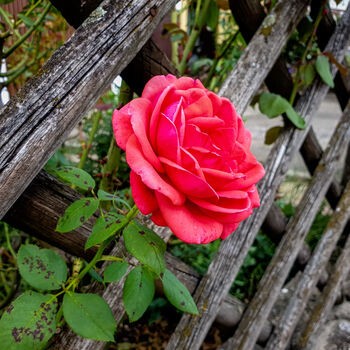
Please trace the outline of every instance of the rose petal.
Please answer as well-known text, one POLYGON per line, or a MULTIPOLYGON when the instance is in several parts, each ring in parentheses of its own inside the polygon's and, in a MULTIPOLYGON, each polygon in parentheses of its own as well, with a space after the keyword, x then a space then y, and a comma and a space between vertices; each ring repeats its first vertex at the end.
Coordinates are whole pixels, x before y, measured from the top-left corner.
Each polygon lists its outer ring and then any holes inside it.
POLYGON ((193 204, 189 203, 180 206, 174 205, 172 203, 168 198, 157 192, 156 195, 161 212, 167 224, 172 231, 178 238, 187 243, 202 244, 208 243, 220 237, 222 233, 223 225, 215 220, 203 215, 193 204))
POLYGON ((159 155, 167 158, 176 163, 180 163, 181 161, 180 147, 179 142, 179 138, 176 127, 172 121, 162 113, 159 118, 158 124, 157 141, 156 146, 157 144, 157 150, 159 155))
POLYGON ((185 199, 184 195, 177 190, 167 182, 160 176, 149 162, 143 156, 141 147, 135 135, 130 135, 126 148, 126 160, 130 167, 135 173, 141 177, 142 181, 146 186, 163 194, 169 198, 174 204, 179 205, 184 203, 185 199))
POLYGON ((244 220, 249 217, 252 213, 253 212, 252 208, 248 208, 247 210, 241 212, 235 213, 224 213, 214 212, 210 210, 204 209, 206 208, 201 208, 201 211, 207 215, 224 224, 227 224, 238 223, 244 220))
POLYGON ((151 111, 151 104, 148 99, 142 98, 138 98, 130 102, 129 112, 131 115, 131 124, 136 136, 138 140, 141 145, 143 153, 146 159, 154 166, 158 172, 165 172, 158 158, 154 152, 152 147, 148 139, 147 132, 147 125, 148 127, 151 111))
POLYGON ((167 174, 177 189, 186 194, 193 196, 197 198, 214 198, 219 199, 219 198, 214 189, 206 182, 200 177, 183 168, 179 165, 163 157, 159 157, 159 160, 164 164, 167 174))
POLYGON ((241 119, 241 118, 237 113, 232 103, 228 99, 223 97, 221 100, 222 104, 221 105, 220 110, 217 115, 222 119, 224 120, 226 127, 230 127, 235 129, 237 131, 238 119, 242 120, 241 119))
MULTIPOLYGON (((219 112, 222 104, 223 98, 221 98, 217 95, 214 93, 210 91, 207 91, 207 95, 210 100, 211 100, 213 111, 213 115, 215 115, 221 117, 221 113, 219 112)), ((232 127, 229 124, 225 126, 232 127)), ((223 119, 222 117, 221 119, 223 119)))
POLYGON ((165 89, 160 96, 158 100, 156 105, 152 108, 154 108, 151 116, 149 130, 149 135, 150 141, 153 147, 156 147, 156 139, 158 130, 158 126, 159 118, 161 114, 162 105, 166 99, 169 93, 175 88, 174 85, 170 85, 165 88, 165 89))
POLYGON ((239 225, 238 223, 235 223, 231 224, 224 224, 223 226, 223 230, 222 234, 220 238, 223 239, 227 238, 227 237, 237 229, 239 225))
POLYGON ((191 197, 189 197, 191 201, 202 208, 212 211, 216 213, 227 213, 231 214, 240 213, 247 210, 251 207, 251 202, 247 195, 247 198, 237 199, 231 199, 221 198, 217 203, 209 202, 208 200, 191 197))
MULTIPOLYGON (((187 119, 188 123, 194 124, 202 130, 207 131, 218 128, 225 126, 224 121, 217 117, 213 117, 205 116, 204 117, 200 116, 201 117, 198 117, 187 119)), ((188 111, 187 113, 185 109, 185 115, 188 116, 188 111)))
MULTIPOLYGON (((187 106, 184 110, 186 116, 192 118, 196 118, 200 117, 209 118, 213 116, 213 113, 212 104, 209 98, 204 94, 204 95, 194 101, 187 106)), ((224 124, 224 122, 221 123, 224 124)))
POLYGON ((128 104, 118 111, 117 109, 113 111, 112 123, 113 129, 118 146, 124 150, 126 149, 126 145, 129 137, 133 134, 133 130, 131 125, 130 118, 129 114, 127 112, 129 108, 128 104))
POLYGON ((166 76, 161 75, 157 76, 156 76, 149 80, 146 84, 143 91, 142 96, 144 98, 146 98, 153 103, 153 105, 156 103, 159 97, 164 90, 171 84, 175 83, 178 79, 176 77, 170 74, 166 76))
POLYGON ((219 150, 218 148, 214 146, 208 134, 203 132, 196 126, 191 124, 187 124, 186 127, 185 134, 183 142, 183 147, 199 147, 205 149, 209 151, 215 151, 219 150))
POLYGON ((236 133, 234 129, 232 128, 224 128, 220 127, 210 132, 210 136, 213 142, 216 146, 222 150, 227 152, 231 155, 233 152, 235 147, 235 143, 234 141, 236 137, 236 133))
POLYGON ((258 162, 258 163, 245 173, 245 178, 241 177, 243 178, 236 179, 229 184, 228 186, 232 189, 242 189, 250 186, 255 184, 265 175, 265 171, 262 165, 258 162))
POLYGON ((180 146, 181 154, 182 167, 186 169, 195 174, 196 174, 204 180, 205 180, 205 177, 203 172, 196 158, 189 152, 185 149, 181 147, 180 146))
POLYGON ((260 200, 259 195, 257 189, 255 185, 253 185, 251 190, 248 193, 250 199, 252 204, 252 208, 255 208, 260 206, 260 200))
POLYGON ((132 193, 133 198, 136 205, 143 215, 148 215, 154 211, 159 207, 154 194, 154 191, 145 186, 141 179, 142 178, 133 171, 131 171, 130 176, 130 182, 132 193))
POLYGON ((166 227, 164 226, 168 226, 168 225, 164 218, 160 210, 158 209, 152 214, 151 219, 156 225, 166 227))
POLYGON ((225 191, 217 191, 218 195, 221 197, 235 199, 243 199, 248 197, 248 193, 246 191, 232 190, 229 190, 225 191))

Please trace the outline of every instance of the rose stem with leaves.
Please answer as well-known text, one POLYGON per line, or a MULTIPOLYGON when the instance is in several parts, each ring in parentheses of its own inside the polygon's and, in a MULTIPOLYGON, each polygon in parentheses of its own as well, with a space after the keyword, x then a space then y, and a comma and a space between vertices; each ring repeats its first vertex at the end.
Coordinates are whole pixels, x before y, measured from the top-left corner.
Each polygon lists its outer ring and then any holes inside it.
POLYGON ((301 66, 305 65, 306 61, 306 58, 309 51, 312 46, 312 43, 316 34, 316 32, 321 20, 322 20, 323 14, 325 8, 325 4, 323 4, 320 8, 315 21, 314 24, 313 29, 310 35, 308 42, 304 51, 301 59, 301 63, 297 71, 296 77, 295 80, 289 101, 289 103, 293 106, 296 96, 297 93, 300 86, 301 70, 301 66))
POLYGON ((203 8, 201 10, 201 6, 202 0, 197 0, 195 15, 195 21, 188 40, 185 46, 183 54, 181 61, 179 65, 179 72, 182 76, 185 73, 187 60, 189 54, 193 49, 202 29, 202 28, 205 23, 207 16, 209 7, 212 0, 204 0, 203 8))
MULTIPOLYGON (((102 177, 99 188, 109 193, 113 192, 114 185, 113 184, 113 179, 119 169, 120 163, 120 149, 117 145, 113 133, 111 140, 107 156, 107 161, 104 165, 102 171, 103 176, 102 177)), ((133 96, 133 92, 123 79, 121 86, 119 94, 118 105, 118 109, 124 106, 129 102, 130 102, 133 96)), ((102 205, 104 209, 110 209, 110 202, 106 200, 102 205)))

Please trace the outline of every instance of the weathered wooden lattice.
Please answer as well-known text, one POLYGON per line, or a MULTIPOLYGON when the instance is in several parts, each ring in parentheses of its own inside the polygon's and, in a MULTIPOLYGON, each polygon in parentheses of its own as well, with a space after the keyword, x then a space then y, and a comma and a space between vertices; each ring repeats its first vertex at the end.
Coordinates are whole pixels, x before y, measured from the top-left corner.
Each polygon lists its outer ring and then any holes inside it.
MULTIPOLYGON (((298 100, 295 109, 305 119, 307 126, 303 131, 288 125, 276 142, 265 165, 266 175, 259 184, 261 206, 236 232, 223 242, 206 275, 201 277, 171 255, 166 253, 167 265, 192 292, 200 313, 200 317, 184 314, 168 344, 168 349, 198 349, 215 319, 226 318, 236 330, 221 349, 252 349, 260 338, 264 338, 267 349, 285 349, 309 298, 341 234, 349 234, 349 227, 345 228, 350 216, 350 186, 348 182, 343 192, 339 183, 333 181, 335 166, 350 140, 350 107, 346 107, 350 94, 337 74, 335 90, 344 113, 325 152, 323 152, 310 125, 311 119, 329 88, 317 79, 298 100), (244 312, 242 302, 227 294, 257 233, 261 226, 275 240, 281 240, 275 255, 259 285, 257 293, 244 312), (306 249, 304 239, 325 196, 335 210, 320 242, 308 262, 286 309, 278 323, 270 324, 269 315, 298 253, 306 249), (288 221, 273 203, 276 192, 284 178, 293 156, 300 150, 313 177, 293 217, 288 221)), ((95 250, 84 251, 84 245, 93 223, 93 219, 68 235, 58 234, 55 229, 58 218, 79 195, 40 169, 76 124, 93 105, 115 76, 120 73, 134 91, 140 92, 151 75, 177 73, 165 56, 151 40, 147 41, 162 18, 174 5, 175 1, 154 0, 126 1, 105 0, 99 7, 100 0, 52 1, 71 24, 78 28, 74 36, 55 53, 36 78, 25 86, 21 91, 0 113, 0 217, 9 223, 72 254, 89 259, 95 250)), ((285 63, 279 55, 287 39, 306 12, 310 1, 300 0, 279 1, 271 14, 275 20, 267 37, 262 31, 265 15, 258 0, 231 0, 231 9, 246 40, 250 42, 236 66, 219 92, 233 101, 239 114, 243 112, 264 80, 270 91, 286 96, 290 95, 292 83, 285 63)), ((320 300, 299 341, 299 349, 311 349, 318 330, 333 303, 340 283, 349 272, 350 239, 348 238, 320 300)), ((350 9, 347 10, 336 27, 330 15, 325 16, 319 28, 319 46, 340 61, 343 59, 350 32, 350 9)), ((71 332, 62 332, 52 347, 59 349, 102 349, 105 344, 80 338, 71 332)), ((117 321, 123 317, 121 281, 100 292, 111 307, 117 321)), ((316 8, 321 5, 319 1, 313 1, 312 6, 316 8)), ((344 183, 349 179, 349 172, 345 172, 344 183)), ((91 286, 93 290, 98 292, 98 286, 91 286)), ((165 228, 160 234, 169 234, 165 228)))

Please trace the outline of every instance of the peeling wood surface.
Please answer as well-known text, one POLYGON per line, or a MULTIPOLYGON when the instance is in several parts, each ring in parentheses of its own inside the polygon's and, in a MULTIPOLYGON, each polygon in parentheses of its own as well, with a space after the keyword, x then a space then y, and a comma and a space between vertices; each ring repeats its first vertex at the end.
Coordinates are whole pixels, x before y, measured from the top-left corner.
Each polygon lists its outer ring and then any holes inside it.
POLYGON ((296 288, 296 289, 277 325, 275 324, 274 330, 265 348, 267 350, 272 350, 285 349, 289 342, 297 323, 300 318, 311 295, 312 290, 316 285, 319 278, 322 272, 325 268, 350 216, 350 181, 345 189, 341 199, 330 220, 320 241, 315 249, 311 259, 306 266, 296 288))
MULTIPOLYGON (((200 318, 188 315, 184 315, 170 341, 167 349, 198 349, 215 317, 223 297, 228 291, 243 262, 246 255, 274 199, 275 194, 285 175, 292 158, 299 149, 306 135, 313 114, 329 89, 320 80, 316 80, 299 100, 295 108, 305 119, 307 126, 305 130, 299 130, 292 128, 287 128, 276 142, 265 165, 266 175, 260 182, 258 186, 261 202, 261 206, 244 222, 240 226, 235 233, 222 242, 219 250, 211 264, 207 273, 203 278, 196 291, 194 297, 200 313, 200 318)), ((344 55, 344 49, 348 41, 350 30, 348 23, 350 10, 343 15, 343 19, 338 25, 327 47, 327 51, 332 52, 340 61, 344 55)))
POLYGON ((126 66, 146 42, 162 18, 174 6, 175 0, 168 1, 160 0, 120 1, 106 0, 85 20, 68 42, 55 52, 35 78, 28 82, 22 89, 0 112, 0 187, 0 198, 5 199, 0 202, 0 219, 24 190, 77 123, 93 105, 112 81, 126 66))
POLYGON ((256 334, 262 327, 279 295, 281 289, 292 267, 298 251, 301 247, 307 235, 322 202, 336 170, 336 166, 340 159, 340 154, 345 151, 347 145, 350 139, 350 103, 345 111, 315 172, 311 182, 301 200, 294 215, 288 223, 286 232, 271 261, 263 277, 259 283, 257 291, 254 297, 251 301, 233 337, 224 344, 223 349, 252 349, 257 339, 256 334))

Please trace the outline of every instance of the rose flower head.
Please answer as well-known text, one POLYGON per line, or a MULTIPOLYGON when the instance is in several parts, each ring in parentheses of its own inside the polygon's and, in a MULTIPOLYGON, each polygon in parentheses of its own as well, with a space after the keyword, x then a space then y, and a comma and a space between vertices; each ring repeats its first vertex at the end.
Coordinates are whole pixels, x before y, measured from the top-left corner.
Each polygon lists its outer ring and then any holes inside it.
POLYGON ((132 194, 136 205, 143 214, 151 214, 153 222, 161 226, 168 226, 177 237, 184 242, 197 244, 208 243, 220 237, 224 239, 238 227, 239 223, 250 215, 255 207, 260 205, 259 197, 255 184, 263 177, 265 172, 263 167, 250 151, 251 133, 245 129, 243 121, 229 100, 218 96, 204 87, 200 81, 187 77, 177 78, 172 75, 153 77, 146 85, 140 98, 135 99, 113 114, 113 127, 117 143, 126 153, 126 159, 131 169, 130 179, 132 194))

